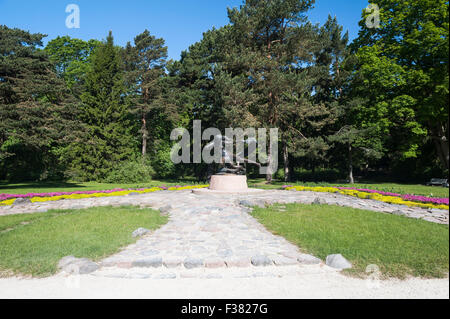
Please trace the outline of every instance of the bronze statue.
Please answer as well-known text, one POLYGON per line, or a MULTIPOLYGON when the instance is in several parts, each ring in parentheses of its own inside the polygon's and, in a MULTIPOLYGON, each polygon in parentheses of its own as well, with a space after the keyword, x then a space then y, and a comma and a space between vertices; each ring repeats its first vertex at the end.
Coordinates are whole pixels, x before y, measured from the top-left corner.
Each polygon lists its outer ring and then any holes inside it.
MULTIPOLYGON (((248 163, 254 164, 260 167, 261 165, 255 161, 245 158, 245 149, 241 152, 237 154, 229 154, 226 148, 226 145, 233 145, 234 147, 233 139, 228 138, 227 136, 217 135, 214 140, 205 146, 205 149, 210 150, 214 145, 216 137, 221 139, 221 158, 219 163, 221 167, 215 175, 224 175, 229 174, 242 175, 246 175, 246 169, 245 164, 248 163)), ((249 145, 252 143, 256 143, 256 139, 252 138, 248 138, 238 141, 240 142, 249 145)), ((251 153, 255 152, 256 148, 247 155, 247 158, 251 153)))

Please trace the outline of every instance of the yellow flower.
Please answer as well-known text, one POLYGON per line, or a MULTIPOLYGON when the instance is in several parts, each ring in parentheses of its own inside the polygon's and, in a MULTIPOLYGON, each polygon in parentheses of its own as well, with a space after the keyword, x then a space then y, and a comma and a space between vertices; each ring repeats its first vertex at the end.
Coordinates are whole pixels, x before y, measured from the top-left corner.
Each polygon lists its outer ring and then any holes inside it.
POLYGON ((404 200, 400 197, 383 195, 378 193, 369 193, 356 190, 348 189, 339 189, 335 187, 321 187, 294 186, 285 188, 287 190, 305 191, 322 192, 339 193, 343 195, 351 196, 356 197, 363 199, 371 199, 393 204, 405 205, 410 207, 433 208, 444 209, 448 210, 450 206, 446 205, 438 205, 430 203, 424 203, 409 201, 404 200))
POLYGON ((0 205, 12 205, 14 203, 15 199, 14 197, 13 199, 11 199, 5 200, 0 202, 0 205))

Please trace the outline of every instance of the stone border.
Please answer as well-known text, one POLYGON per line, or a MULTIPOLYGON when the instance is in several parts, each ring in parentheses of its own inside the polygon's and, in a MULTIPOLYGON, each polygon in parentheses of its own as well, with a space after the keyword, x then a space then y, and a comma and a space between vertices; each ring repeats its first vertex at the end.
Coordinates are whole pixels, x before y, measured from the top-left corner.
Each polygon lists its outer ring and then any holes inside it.
POLYGON ((323 264, 323 261, 318 258, 308 254, 304 254, 300 253, 296 254, 291 254, 287 253, 282 256, 277 256, 255 255, 251 257, 233 257, 221 259, 222 258, 210 258, 206 259, 189 257, 187 258, 175 258, 173 257, 163 258, 159 256, 155 257, 141 258, 131 262, 116 261, 110 262, 106 261, 100 262, 100 267, 105 268, 110 267, 114 267, 126 269, 133 268, 164 268, 171 269, 175 268, 187 270, 197 268, 238 268, 254 266, 256 267, 273 266, 309 265, 314 265, 323 264))

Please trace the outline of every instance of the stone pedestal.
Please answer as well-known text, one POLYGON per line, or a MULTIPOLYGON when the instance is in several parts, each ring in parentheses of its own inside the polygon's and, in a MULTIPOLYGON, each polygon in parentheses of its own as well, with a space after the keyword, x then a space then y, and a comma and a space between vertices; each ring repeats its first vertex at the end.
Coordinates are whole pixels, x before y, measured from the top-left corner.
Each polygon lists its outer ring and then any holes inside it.
POLYGON ((248 188, 247 183, 247 179, 245 175, 235 175, 229 174, 231 175, 215 175, 211 176, 210 184, 209 189, 219 191, 235 191, 237 192, 242 191, 246 191, 248 188))
POLYGON ((230 174, 228 175, 215 175, 211 176, 210 184, 209 188, 193 189, 192 192, 196 194, 211 194, 209 195, 218 194, 225 194, 248 195, 264 191, 259 189, 248 188, 247 183, 247 179, 245 175, 238 175, 230 174))

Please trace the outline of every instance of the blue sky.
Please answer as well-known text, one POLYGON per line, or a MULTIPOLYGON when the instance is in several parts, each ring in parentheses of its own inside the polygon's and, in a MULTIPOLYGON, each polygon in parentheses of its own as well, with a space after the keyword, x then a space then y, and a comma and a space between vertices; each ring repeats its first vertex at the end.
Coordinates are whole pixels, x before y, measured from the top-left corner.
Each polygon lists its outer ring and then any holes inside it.
MULTIPOLYGON (((125 45, 127 41, 132 41, 136 35, 147 29, 154 35, 165 38, 169 51, 169 58, 179 59, 180 53, 202 38, 202 33, 214 26, 219 27, 228 23, 226 7, 238 7, 242 4, 242 0, 131 0, 124 1, 100 0, 0 0, 0 24, 49 35, 44 41, 52 39, 59 35, 66 35, 87 40, 92 38, 103 39, 107 36, 108 31, 112 29, 116 45, 125 45), (65 11, 66 6, 71 3, 79 5, 80 11, 80 29, 68 29, 65 25, 65 20, 68 15, 65 11)), ((349 30, 350 40, 357 36, 358 30, 358 22, 361 16, 362 9, 368 5, 368 0, 316 0, 315 8, 309 12, 310 22, 322 24, 326 21, 328 14, 336 15, 340 24, 344 26, 344 30, 349 30)))

